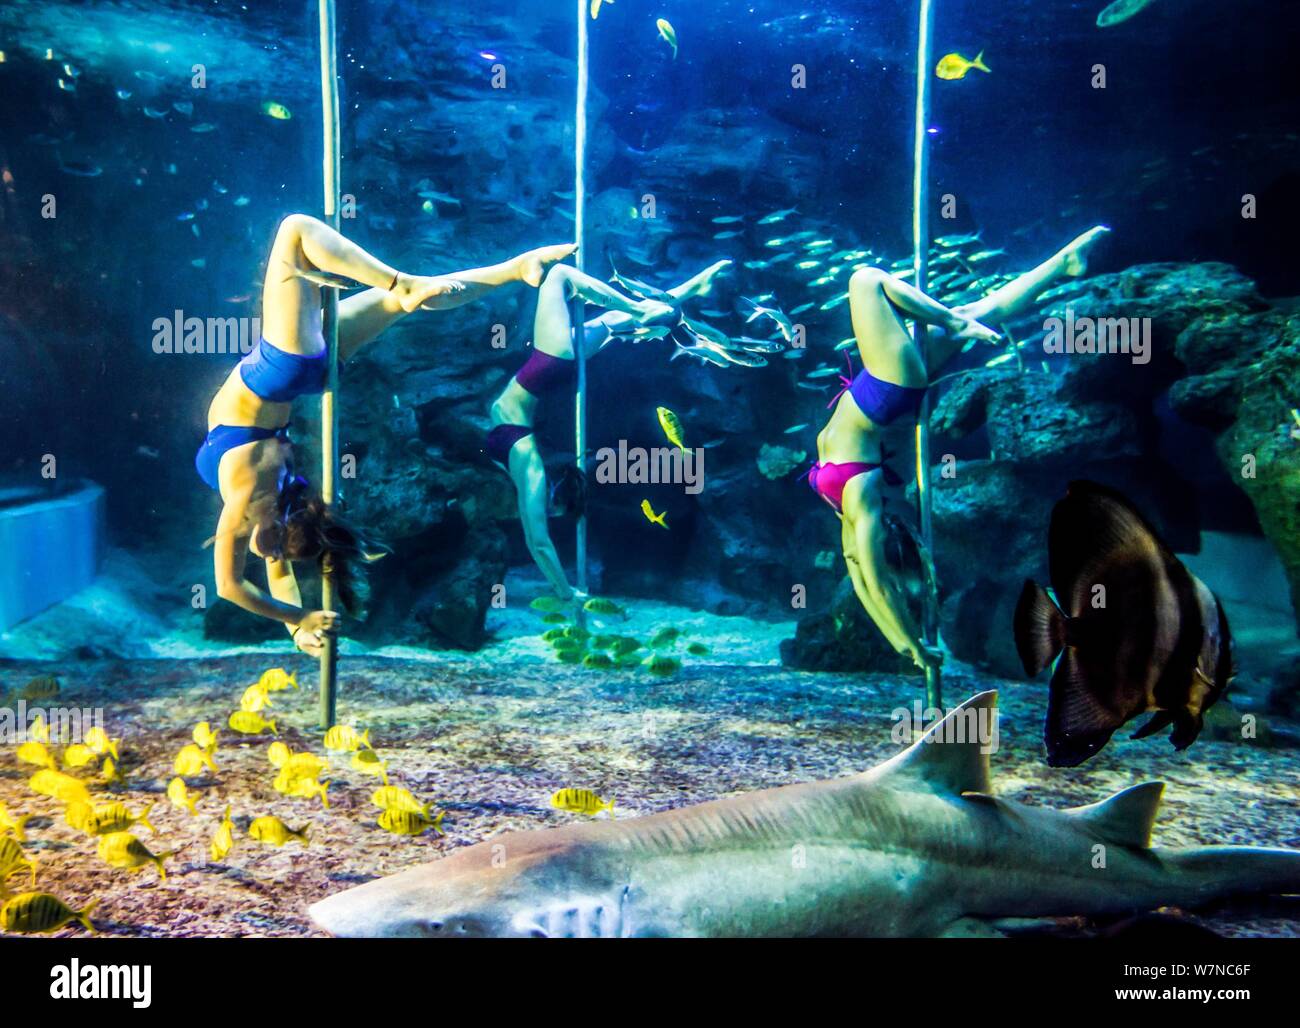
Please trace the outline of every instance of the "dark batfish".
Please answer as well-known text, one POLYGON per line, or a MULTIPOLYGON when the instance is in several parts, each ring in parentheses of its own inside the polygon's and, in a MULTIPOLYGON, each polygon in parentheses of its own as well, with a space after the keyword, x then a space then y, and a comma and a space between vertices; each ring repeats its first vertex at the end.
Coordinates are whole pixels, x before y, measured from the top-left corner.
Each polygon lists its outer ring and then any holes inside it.
POLYGON ((1075 481, 1052 511, 1048 542, 1050 581, 1059 605, 1034 581, 1026 581, 1015 611, 1015 643, 1026 672, 1033 677, 1061 655, 1051 679, 1045 738, 1050 766, 1077 766, 1101 750, 1117 729, 1145 712, 1155 714, 1133 737, 1143 738, 1172 725, 1171 741, 1178 751, 1192 745, 1201 729, 1204 712, 1220 698, 1233 675, 1231 634, 1226 616, 1215 595, 1177 559, 1133 505, 1118 492, 1089 481, 1075 481))

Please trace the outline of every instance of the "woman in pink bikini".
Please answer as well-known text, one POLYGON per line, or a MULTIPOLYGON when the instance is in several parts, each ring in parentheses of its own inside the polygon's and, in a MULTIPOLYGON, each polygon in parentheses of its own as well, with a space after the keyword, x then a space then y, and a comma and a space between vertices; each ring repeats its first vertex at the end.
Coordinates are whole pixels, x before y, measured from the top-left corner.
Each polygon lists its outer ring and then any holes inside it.
POLYGON ((490 408, 491 426, 485 440, 484 453, 508 473, 516 489, 525 542, 533 559, 559 598, 566 600, 581 599, 570 584, 548 531, 548 517, 578 513, 585 502, 585 485, 575 467, 568 464, 551 484, 532 430, 540 401, 550 395, 564 395, 571 401, 576 377, 570 302, 575 296, 608 310, 584 324, 584 356, 590 358, 615 339, 669 336, 682 322, 680 306, 685 300, 709 293, 712 279, 733 262, 722 259, 682 284, 664 292, 644 287, 654 295, 633 299, 565 264, 552 267, 539 288, 533 338, 534 352, 508 382, 490 408))
POLYGON ((916 583, 901 582, 893 570, 900 563, 919 570, 929 567, 929 556, 922 551, 919 541, 899 518, 885 513, 886 489, 901 489, 904 479, 886 462, 912 445, 919 407, 936 372, 971 340, 995 342, 1001 337, 983 322, 1001 323, 1028 306, 1045 288, 1060 277, 1084 274, 1086 250, 1109 230, 1099 226, 1082 235, 1043 264, 974 303, 949 309, 900 279, 876 268, 859 270, 851 277, 849 289, 852 323, 863 368, 834 401, 832 417, 818 436, 818 459, 808 476, 811 487, 834 509, 842 522, 842 545, 854 591, 870 617, 898 652, 908 655, 918 666, 937 665, 943 658, 938 648, 926 645, 907 601, 916 583), (924 359, 914 344, 905 319, 917 320, 930 328, 924 359))

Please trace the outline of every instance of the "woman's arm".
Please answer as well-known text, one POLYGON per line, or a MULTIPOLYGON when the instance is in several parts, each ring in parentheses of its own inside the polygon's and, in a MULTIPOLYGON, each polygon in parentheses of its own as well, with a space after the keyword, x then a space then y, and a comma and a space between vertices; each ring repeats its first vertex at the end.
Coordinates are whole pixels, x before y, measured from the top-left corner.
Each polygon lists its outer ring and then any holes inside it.
POLYGON ((855 589, 860 587, 867 595, 859 596, 869 615, 898 652, 907 654, 919 665, 932 662, 938 653, 924 642, 920 628, 912 617, 905 600, 894 581, 892 570, 888 567, 884 554, 883 499, 879 482, 871 475, 866 475, 858 482, 851 481, 844 491, 844 515, 851 523, 855 544, 860 582, 855 581, 855 589))
POLYGON ((510 455, 510 473, 517 490, 519 512, 526 544, 535 562, 558 596, 566 601, 576 594, 565 575, 561 561, 549 534, 547 519, 548 496, 545 469, 534 440, 530 436, 518 441, 510 455))
POLYGON ((244 575, 247 553, 247 536, 240 533, 244 515, 244 505, 237 502, 225 506, 220 517, 214 547, 214 571, 218 596, 254 614, 294 626, 300 623, 306 613, 300 605, 282 602, 246 580, 244 575))

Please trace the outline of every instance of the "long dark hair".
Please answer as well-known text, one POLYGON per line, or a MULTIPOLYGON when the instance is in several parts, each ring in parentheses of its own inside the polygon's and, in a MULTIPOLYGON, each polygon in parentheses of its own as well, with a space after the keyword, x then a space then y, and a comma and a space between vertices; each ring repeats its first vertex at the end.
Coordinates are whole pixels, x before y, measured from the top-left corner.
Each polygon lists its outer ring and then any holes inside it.
POLYGON ((886 513, 883 518, 885 531, 883 545, 885 560, 900 585, 910 611, 918 624, 924 624, 926 606, 933 598, 937 601, 937 582, 933 562, 930 554, 915 531, 897 515, 886 513))
POLYGON ((572 463, 566 462, 552 465, 547 474, 549 484, 548 499, 548 510, 555 516, 568 517, 580 517, 585 513, 587 500, 587 482, 585 474, 572 463))
POLYGON ((349 613, 359 616, 365 606, 366 590, 362 566, 376 561, 391 552, 388 547, 367 537, 338 513, 335 506, 326 503, 318 492, 300 475, 286 475, 280 486, 274 518, 259 526, 258 547, 265 555, 279 559, 298 560, 315 560, 322 569, 329 568, 343 608, 349 613))

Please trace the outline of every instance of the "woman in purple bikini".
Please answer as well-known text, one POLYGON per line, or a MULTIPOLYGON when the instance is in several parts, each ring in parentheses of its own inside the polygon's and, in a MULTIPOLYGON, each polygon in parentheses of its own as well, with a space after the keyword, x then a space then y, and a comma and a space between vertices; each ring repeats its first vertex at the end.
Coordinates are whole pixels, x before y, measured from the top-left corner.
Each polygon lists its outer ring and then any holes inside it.
POLYGON ((208 433, 196 456, 196 470, 207 485, 220 492, 223 505, 214 537, 214 572, 219 596, 255 614, 285 623, 298 650, 319 656, 324 634, 337 628, 337 612, 304 609, 292 565, 295 559, 331 560, 345 610, 358 605, 353 563, 375 560, 384 552, 341 519, 295 471, 287 431, 293 399, 323 392, 328 371, 321 325, 321 288, 348 280, 371 287, 339 302, 339 356, 344 362, 396 320, 419 309, 443 310, 469 303, 501 285, 519 281, 540 285, 546 266, 574 252, 573 244, 536 249, 498 265, 439 276, 410 276, 384 264, 323 223, 306 215, 290 215, 280 223, 270 255, 262 295, 262 335, 256 347, 232 370, 208 408, 208 433), (265 560, 270 594, 244 579, 248 553, 265 560))
POLYGON ((606 312, 584 324, 585 357, 590 358, 614 339, 667 334, 680 318, 679 303, 710 291, 712 279, 732 262, 723 259, 664 295, 668 300, 630 298, 571 267, 558 264, 548 272, 539 290, 533 337, 534 351, 497 397, 490 409, 491 426, 485 441, 485 453, 509 474, 517 491, 519 513, 528 550, 558 597, 568 602, 578 596, 569 582, 548 531, 548 517, 576 513, 585 501, 585 485, 572 465, 565 468, 552 489, 548 487, 548 475, 532 431, 539 403, 547 396, 563 395, 571 399, 576 377, 570 302, 577 295, 587 303, 607 308, 606 312))
POLYGON ((912 444, 917 416, 926 389, 940 368, 971 340, 994 342, 1000 337, 982 322, 1001 322, 1023 309, 1057 278, 1084 274, 1086 250, 1109 229, 1099 226, 1082 235, 1043 264, 974 303, 949 309, 905 282, 879 269, 861 269, 851 277, 849 291, 852 324, 863 368, 834 401, 832 417, 818 436, 818 459, 808 476, 811 487, 836 511, 842 523, 842 545, 854 591, 870 617, 898 652, 908 655, 918 666, 937 665, 943 659, 939 650, 926 644, 907 603, 908 584, 897 579, 887 555, 895 555, 894 566, 901 562, 923 570, 930 562, 916 538, 899 518, 885 514, 886 489, 901 488, 904 480, 887 462, 912 444), (915 319, 931 328, 923 361, 904 319, 915 319))

